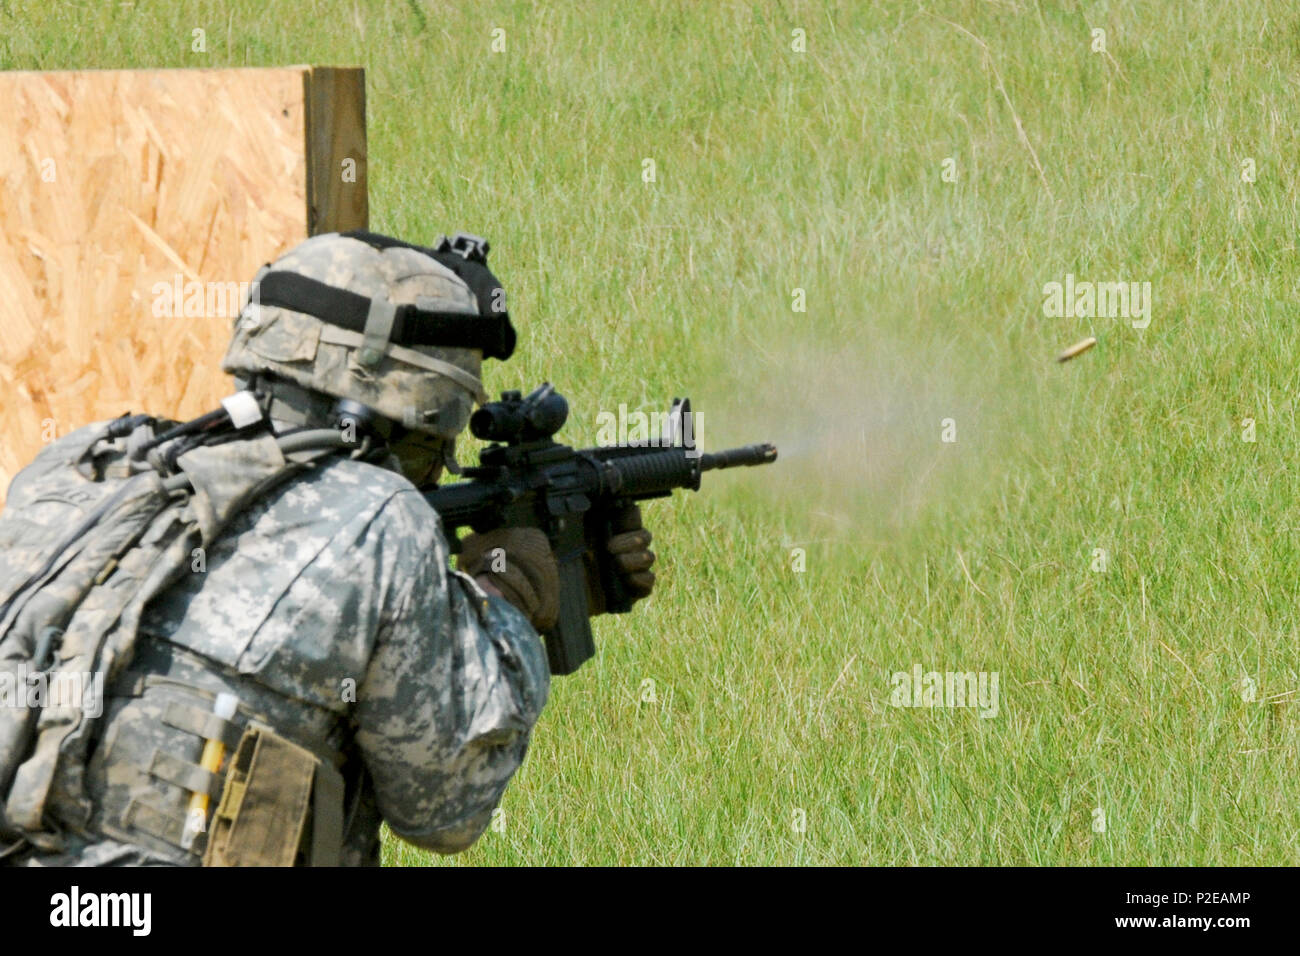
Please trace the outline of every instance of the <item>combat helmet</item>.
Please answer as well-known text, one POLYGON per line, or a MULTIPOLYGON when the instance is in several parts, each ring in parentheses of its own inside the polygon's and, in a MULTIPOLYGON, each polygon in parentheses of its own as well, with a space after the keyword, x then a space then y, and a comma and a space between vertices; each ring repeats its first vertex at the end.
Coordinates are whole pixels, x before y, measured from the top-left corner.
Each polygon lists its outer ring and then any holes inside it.
POLYGON ((462 233, 425 248, 366 231, 323 234, 307 239, 258 273, 249 302, 239 316, 221 368, 243 382, 266 380, 292 383, 307 392, 356 403, 409 431, 450 442, 464 428, 475 404, 487 400, 479 375, 483 358, 506 359, 512 354, 516 337, 506 310, 504 292, 486 265, 487 241, 462 233))

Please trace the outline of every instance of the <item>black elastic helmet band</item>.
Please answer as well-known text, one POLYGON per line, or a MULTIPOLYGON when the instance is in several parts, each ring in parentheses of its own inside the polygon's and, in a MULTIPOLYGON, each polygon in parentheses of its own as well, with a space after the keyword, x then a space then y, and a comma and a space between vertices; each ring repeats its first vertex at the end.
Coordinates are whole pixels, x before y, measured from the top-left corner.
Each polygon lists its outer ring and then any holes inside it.
MULTIPOLYGON (((485 358, 509 359, 516 343, 516 334, 506 312, 477 315, 464 313, 426 310, 408 304, 397 306, 390 341, 396 345, 479 349, 485 358)), ((259 305, 283 308, 311 315, 327 323, 364 335, 371 301, 368 297, 291 272, 271 270, 262 277, 257 289, 259 305)))

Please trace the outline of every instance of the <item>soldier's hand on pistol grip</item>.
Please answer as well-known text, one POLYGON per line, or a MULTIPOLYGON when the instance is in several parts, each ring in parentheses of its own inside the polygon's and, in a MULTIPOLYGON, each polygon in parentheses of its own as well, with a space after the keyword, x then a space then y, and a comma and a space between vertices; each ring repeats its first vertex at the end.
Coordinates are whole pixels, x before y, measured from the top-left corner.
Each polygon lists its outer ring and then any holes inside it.
POLYGON ((490 593, 496 592, 521 611, 540 633, 555 626, 559 609, 559 578, 558 567, 546 535, 536 528, 501 528, 489 532, 470 534, 462 541, 462 549, 457 561, 458 569, 474 577, 490 593))
MULTIPOLYGON (((634 602, 649 596, 654 586, 655 576, 651 568, 655 561, 655 554, 649 549, 653 534, 643 526, 639 505, 631 504, 614 513, 610 527, 615 533, 605 542, 605 549, 612 558, 615 571, 621 579, 634 602)), ((592 617, 606 612, 606 600, 594 554, 589 551, 585 557, 589 584, 589 613, 592 617)))

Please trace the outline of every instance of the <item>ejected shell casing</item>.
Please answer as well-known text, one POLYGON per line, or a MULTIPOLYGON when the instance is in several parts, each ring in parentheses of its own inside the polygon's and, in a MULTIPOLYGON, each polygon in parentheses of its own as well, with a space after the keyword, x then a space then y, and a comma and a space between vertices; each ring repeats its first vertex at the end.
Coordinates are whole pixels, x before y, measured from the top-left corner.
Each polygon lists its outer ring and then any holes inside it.
POLYGON ((1072 345, 1057 355, 1057 359, 1058 363, 1063 363, 1072 359, 1082 354, 1090 349, 1098 343, 1096 337, 1090 336, 1072 345))

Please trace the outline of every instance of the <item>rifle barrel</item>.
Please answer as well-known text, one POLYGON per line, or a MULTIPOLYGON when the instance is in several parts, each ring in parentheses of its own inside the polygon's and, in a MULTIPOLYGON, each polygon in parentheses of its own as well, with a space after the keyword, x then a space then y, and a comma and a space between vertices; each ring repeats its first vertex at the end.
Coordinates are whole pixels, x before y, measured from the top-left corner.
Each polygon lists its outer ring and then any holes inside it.
POLYGON ((706 453, 701 456, 700 471, 706 471, 745 466, 753 466, 769 464, 777 459, 777 448, 771 443, 760 443, 713 453, 706 453))

